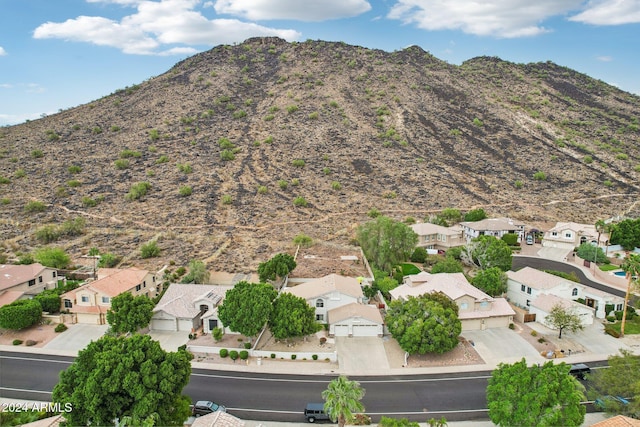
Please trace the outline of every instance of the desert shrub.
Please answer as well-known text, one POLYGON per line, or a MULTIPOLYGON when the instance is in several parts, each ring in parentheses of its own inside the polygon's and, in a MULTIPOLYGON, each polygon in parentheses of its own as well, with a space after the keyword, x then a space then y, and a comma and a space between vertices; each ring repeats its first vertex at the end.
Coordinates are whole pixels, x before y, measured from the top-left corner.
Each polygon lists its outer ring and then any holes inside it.
POLYGON ((190 186, 181 186, 179 190, 179 195, 183 197, 186 197, 191 195, 192 193, 192 187, 190 186))
POLYGON ((239 356, 241 360, 247 360, 249 355, 248 351, 244 350, 243 350, 239 352, 239 356))
POLYGON ((43 151, 38 149, 31 151, 31 157, 36 158, 42 158, 44 155, 43 151))
POLYGON ((44 203, 40 201, 31 201, 24 205, 24 211, 28 213, 34 213, 43 212, 47 209, 47 205, 44 203))
POLYGON ((134 158, 138 158, 142 156, 141 152, 135 150, 127 149, 126 149, 121 151, 119 156, 121 159, 134 158))
POLYGON ((38 341, 30 340, 26 340, 25 342, 25 346, 33 346, 38 343, 36 342, 38 341))
POLYGON ((154 240, 150 242, 142 245, 140 250, 141 252, 141 257, 144 259, 155 257, 159 256, 161 251, 157 244, 158 243, 154 240))
POLYGON ((82 203, 84 207, 93 207, 97 206, 98 202, 94 199, 90 197, 86 196, 82 197, 82 203))
POLYGON ((14 339, 12 342, 13 345, 20 345, 24 342, 22 340, 18 339, 14 339))
POLYGON ((543 337, 540 337, 537 341, 540 343, 545 343, 546 341, 547 340, 543 337))
POLYGON ((476 126, 481 127, 483 126, 483 122, 478 118, 477 117, 473 119, 473 124, 476 126))
POLYGON ((191 165, 189 164, 191 163, 186 163, 182 164, 178 164, 177 166, 179 171, 186 174, 191 173, 193 170, 191 165))
POLYGON ((221 197, 221 203, 225 205, 229 205, 232 204, 233 200, 232 196, 227 194, 221 197))
POLYGON ((291 357, 292 360, 294 360, 298 357, 297 356, 296 354, 292 354, 291 357))
POLYGON ((121 258, 121 257, 112 253, 104 253, 106 254, 101 254, 98 263, 98 267, 103 267, 110 268, 114 267, 120 262, 121 258))
POLYGON ((250 342, 245 342, 247 343, 243 343, 245 344, 243 345, 245 349, 250 349, 252 345, 250 342))
POLYGON ((292 161, 292 165, 296 167, 304 167, 306 163, 305 162, 303 159, 296 159, 292 161))
POLYGON ((313 353, 312 358, 314 361, 318 359, 318 355, 317 354, 314 354, 313 353))
POLYGON ((368 216, 371 218, 376 218, 380 216, 381 214, 381 212, 376 208, 372 208, 367 212, 367 216, 368 216))
POLYGON ((300 180, 297 178, 293 178, 291 181, 291 185, 294 186, 298 186, 300 184, 300 180))
POLYGON ((275 353, 271 353, 270 356, 271 359, 275 359, 276 358, 276 354, 275 353))
POLYGON ((137 200, 141 198, 146 195, 151 186, 150 182, 140 182, 131 186, 129 193, 124 197, 130 201, 137 200))
POLYGON ((225 358, 229 355, 229 351, 227 349, 223 348, 224 349, 220 349, 219 354, 221 358, 225 358))
POLYGON ((537 331, 533 330, 532 330, 530 334, 531 336, 536 337, 538 335, 537 331))
POLYGON ((293 240, 294 245, 298 245, 305 248, 312 246, 313 242, 313 239, 309 236, 303 233, 299 233, 301 234, 296 235, 293 240))
POLYGON ((285 180, 279 180, 278 183, 279 188, 283 190, 286 190, 288 186, 288 182, 285 180))
POLYGON ((161 155, 156 161, 155 163, 158 164, 166 163, 169 162, 169 159, 167 155, 161 155))
POLYGON ((234 350, 231 350, 229 353, 229 357, 233 360, 235 361, 238 357, 239 355, 238 351, 234 350))
POLYGON ((342 189, 342 186, 340 182, 334 181, 331 184, 332 189, 337 191, 342 189))
POLYGON ((57 227, 52 225, 46 225, 35 231, 35 237, 41 242, 46 244, 58 240, 60 236, 60 233, 57 227))
POLYGON ((538 172, 534 173, 533 178, 534 180, 538 180, 543 181, 547 179, 547 176, 545 172, 541 171, 536 171, 538 172))
POLYGON ((117 159, 114 163, 116 169, 120 170, 124 170, 128 168, 129 166, 129 161, 126 159, 117 159))
POLYGON ((61 323, 57 325, 54 330, 56 333, 60 333, 65 331, 69 328, 63 323, 61 323))
POLYGON ((78 165, 72 165, 67 168, 67 171, 72 174, 77 174, 81 172, 82 171, 82 167, 78 165))
POLYGON ((76 217, 76 218, 64 221, 59 229, 61 235, 70 236, 74 236, 81 235, 84 231, 86 223, 85 219, 82 217, 76 217))
POLYGON ((308 203, 304 197, 299 196, 295 198, 293 202, 294 206, 299 207, 305 207, 309 204, 308 203))

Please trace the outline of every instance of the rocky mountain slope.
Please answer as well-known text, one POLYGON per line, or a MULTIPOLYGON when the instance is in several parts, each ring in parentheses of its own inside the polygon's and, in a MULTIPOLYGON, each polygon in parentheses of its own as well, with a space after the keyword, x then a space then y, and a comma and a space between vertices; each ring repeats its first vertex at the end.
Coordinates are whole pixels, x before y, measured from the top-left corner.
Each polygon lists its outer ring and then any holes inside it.
POLYGON ((0 226, 4 255, 10 259, 43 244, 36 237, 37 230, 81 216, 87 220, 83 235, 62 237, 53 243, 78 256, 93 246, 125 257, 122 264, 154 267, 173 260, 180 266, 192 259, 206 260, 211 269, 246 272, 273 254, 292 247, 292 238, 299 233, 338 244, 350 241, 355 225, 369 219, 367 213, 373 208, 398 219, 421 218, 448 206, 464 210, 481 206, 493 215, 506 215, 533 223, 561 220, 589 221, 631 212, 637 214, 640 184, 640 98, 554 63, 516 64, 489 57, 475 58, 455 67, 414 46, 392 53, 332 42, 289 43, 276 38, 255 38, 234 46, 220 46, 182 61, 163 74, 90 103, 42 119, 0 129, 0 226), (160 258, 140 259, 139 247, 155 238, 162 250, 160 258))

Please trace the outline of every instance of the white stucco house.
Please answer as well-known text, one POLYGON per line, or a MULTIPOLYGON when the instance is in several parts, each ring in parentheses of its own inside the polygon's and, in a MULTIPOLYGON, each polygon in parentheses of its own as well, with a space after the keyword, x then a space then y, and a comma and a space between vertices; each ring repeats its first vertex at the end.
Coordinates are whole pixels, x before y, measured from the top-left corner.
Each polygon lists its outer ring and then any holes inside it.
POLYGON ((544 233, 542 244, 545 247, 561 248, 571 250, 583 243, 588 242, 598 246, 604 248, 608 245, 609 237, 608 233, 600 232, 600 241, 598 241, 598 232, 594 224, 583 224, 571 222, 558 222, 555 226, 544 233))
MULTIPOLYGON (((150 330, 169 331, 180 331, 189 332, 202 328, 204 333, 210 333, 214 328, 223 326, 218 317, 217 308, 223 301, 226 293, 233 286, 227 286, 196 284, 181 284, 175 283, 170 285, 154 309, 150 325, 150 330)), ((230 332, 227 328, 226 332, 230 332)))
POLYGON ((285 288, 283 291, 305 299, 310 306, 314 307, 317 322, 329 325, 329 333, 333 336, 382 336, 383 328, 383 320, 377 307, 364 303, 364 296, 361 285, 358 279, 334 274, 330 274, 321 278, 301 283, 295 286, 285 288))
POLYGON ((523 241, 525 233, 525 223, 509 218, 501 217, 503 218, 488 218, 480 221, 470 222, 461 222, 460 225, 463 229, 465 241, 465 244, 470 242, 474 238, 484 235, 489 235, 500 239, 506 234, 516 234, 518 243, 523 241))
POLYGON ((594 308, 585 305, 572 300, 565 299, 552 294, 540 294, 531 304, 529 312, 532 314, 536 314, 536 321, 552 329, 556 328, 546 320, 547 317, 556 305, 560 306, 578 316, 583 326, 585 326, 593 324, 595 312, 594 308))
POLYGON ((508 327, 516 314, 505 298, 494 298, 470 284, 462 273, 444 273, 432 274, 424 271, 418 274, 405 276, 403 284, 390 291, 393 300, 406 299, 411 296, 415 297, 434 292, 442 292, 454 301, 459 306, 459 317, 463 331, 476 330, 482 330, 490 328, 508 327))
MULTIPOLYGON (((520 270, 507 272, 508 279, 507 284, 508 288, 507 295, 510 301, 517 306, 527 309, 532 313, 537 312, 530 307, 534 306, 538 309, 547 305, 539 302, 535 303, 536 299, 544 295, 552 295, 570 302, 580 299, 584 299, 586 308, 594 309, 585 312, 603 320, 606 316, 605 305, 612 305, 616 311, 623 309, 623 298, 612 295, 607 293, 558 276, 529 267, 525 267, 520 270)), ((537 315, 535 321, 540 321, 537 315)))

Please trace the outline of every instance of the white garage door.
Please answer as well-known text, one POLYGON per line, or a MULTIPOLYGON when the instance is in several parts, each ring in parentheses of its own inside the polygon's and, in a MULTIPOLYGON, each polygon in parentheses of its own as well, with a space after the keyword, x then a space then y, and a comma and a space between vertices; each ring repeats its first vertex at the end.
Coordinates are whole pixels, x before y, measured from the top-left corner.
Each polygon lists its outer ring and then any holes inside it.
POLYGON ((378 326, 374 324, 370 325, 353 325, 353 337, 373 337, 378 336, 378 326))
POLYGON ((190 333, 193 327, 193 325, 192 320, 189 320, 182 319, 178 320, 178 330, 190 333))
POLYGON ((176 321, 172 319, 152 319, 151 324, 151 330, 168 331, 176 331, 176 321))
POLYGON ((334 334, 336 336, 348 336, 349 334, 349 330, 348 325, 335 325, 334 334))

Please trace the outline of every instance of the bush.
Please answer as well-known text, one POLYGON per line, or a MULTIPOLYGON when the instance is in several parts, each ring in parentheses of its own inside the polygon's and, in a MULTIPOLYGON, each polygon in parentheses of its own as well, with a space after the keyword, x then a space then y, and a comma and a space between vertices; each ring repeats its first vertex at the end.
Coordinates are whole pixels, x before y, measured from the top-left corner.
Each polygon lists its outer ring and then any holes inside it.
POLYGON ((309 204, 308 203, 304 197, 299 196, 295 198, 293 202, 294 206, 299 207, 305 207, 309 204))
POLYGON ((126 200, 130 201, 137 200, 141 198, 146 195, 151 186, 150 182, 140 182, 131 186, 129 193, 125 196, 126 200))
POLYGON ((291 357, 292 360, 294 360, 298 357, 297 356, 296 354, 292 354, 291 357))
POLYGON ((292 165, 296 167, 304 167, 306 163, 305 162, 303 159, 296 159, 292 161, 292 165))
POLYGON ((38 343, 37 342, 33 340, 29 340, 25 341, 25 346, 33 346, 38 343))
POLYGON ((238 351, 234 350, 231 350, 229 353, 229 357, 233 360, 235 361, 238 357, 239 355, 238 351))
POLYGON ((423 263, 426 261, 427 257, 427 251, 425 248, 421 247, 416 247, 410 257, 410 261, 418 263, 423 263))
POLYGON ((317 354, 314 354, 313 353, 312 358, 314 361, 318 359, 318 355, 317 354))
POLYGON ((610 315, 606 317, 606 319, 608 322, 615 323, 616 321, 617 320, 615 315, 610 315))
POLYGON ((224 349, 220 349, 219 354, 221 358, 225 358, 229 355, 229 351, 227 349, 223 348, 224 349))
POLYGON ((223 332, 221 328, 217 327, 213 329, 212 334, 213 337, 215 341, 219 341, 221 340, 223 336, 223 332))
POLYGON ((69 328, 63 323, 61 323, 57 325, 54 330, 56 333, 60 333, 65 331, 69 328))
POLYGON ((128 168, 129 166, 129 161, 126 159, 117 159, 114 163, 116 169, 120 170, 124 170, 128 168))
POLYGON ((620 321, 621 320, 622 320, 623 315, 623 311, 615 311, 615 316, 616 320, 620 321))
POLYGON ((609 327, 605 327, 605 333, 610 335, 614 337, 615 338, 619 338, 620 336, 619 332, 614 329, 609 327))
POLYGON ((313 239, 309 236, 305 235, 307 234, 299 233, 301 234, 296 235, 293 240, 294 245, 298 245, 302 247, 307 248, 313 245, 313 239))
POLYGON ((243 350, 239 352, 239 356, 241 360, 247 360, 249 355, 248 351, 244 350, 243 350))
POLYGON ((60 311, 61 301, 59 296, 56 290, 46 290, 32 298, 40 304, 42 311, 50 313, 56 313, 60 311))
POLYGON ((18 339, 14 339, 12 343, 14 345, 20 345, 24 342, 23 341, 18 339))
POLYGON ((157 245, 157 243, 155 240, 141 246, 141 257, 144 259, 160 256, 160 249, 157 245))
POLYGON ((47 205, 44 203, 40 201, 32 201, 27 203, 24 207, 24 211, 28 213, 36 213, 43 212, 47 209, 47 205))
POLYGON ((546 339, 543 337, 539 338, 538 341, 539 343, 543 343, 546 342, 546 339))
POLYGON ((351 422, 354 425, 370 425, 371 423, 371 417, 365 414, 359 413, 356 414, 355 413, 351 422))
POLYGON ((536 337, 538 335, 537 331, 533 330, 532 330, 530 334, 531 336, 536 337))
POLYGON ((192 187, 188 186, 181 186, 179 190, 179 195, 183 197, 186 197, 191 195, 192 193, 192 187))
POLYGON ((31 299, 29 300, 19 300, 7 305, 0 307, 0 327, 7 329, 18 330, 24 329, 37 323, 41 320, 42 314, 42 306, 36 301, 31 299))
POLYGON ((270 356, 271 359, 275 359, 276 358, 276 354, 275 353, 271 353, 270 356))
POLYGON ((515 329, 515 325, 514 323, 510 323, 509 325, 509 329, 513 330, 515 329))
POLYGON ((245 342, 247 343, 244 343, 244 348, 246 349, 250 349, 252 346, 253 345, 249 342, 245 342))
POLYGON ((534 173, 533 178, 534 180, 538 180, 543 181, 547 179, 547 176, 545 172, 541 171, 536 171, 538 172, 534 173))

